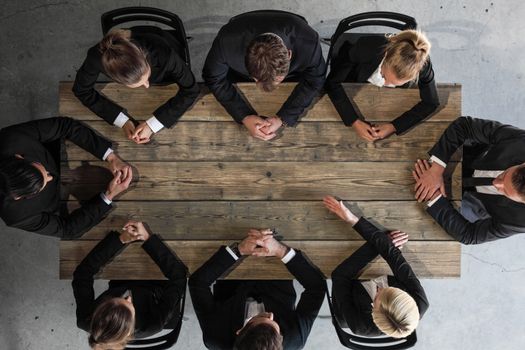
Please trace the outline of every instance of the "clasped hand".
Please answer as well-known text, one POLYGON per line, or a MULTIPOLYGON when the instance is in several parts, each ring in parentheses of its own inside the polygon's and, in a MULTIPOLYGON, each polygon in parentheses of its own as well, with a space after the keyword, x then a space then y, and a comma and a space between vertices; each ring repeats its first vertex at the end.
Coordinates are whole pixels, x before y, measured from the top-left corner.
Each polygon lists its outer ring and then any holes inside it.
POLYGON ((445 168, 435 162, 431 164, 426 160, 422 160, 418 159, 415 164, 412 174, 416 182, 414 187, 415 193, 415 197, 419 202, 431 200, 440 195, 446 196, 446 194, 443 175, 445 168))
POLYGON ((127 244, 125 243, 130 243, 136 241, 146 241, 150 238, 150 234, 148 230, 145 226, 144 223, 136 221, 130 220, 125 224, 119 237, 122 243, 127 244))
POLYGON ((250 115, 243 118, 242 122, 252 136, 259 139, 266 141, 270 140, 277 136, 276 132, 279 130, 283 123, 279 117, 275 116, 266 118, 256 115, 250 115))
POLYGON ((281 259, 285 256, 288 250, 288 247, 276 240, 271 229, 262 230, 250 229, 247 237, 242 241, 238 245, 239 252, 243 255, 251 255, 260 257, 271 256, 275 256, 281 259))

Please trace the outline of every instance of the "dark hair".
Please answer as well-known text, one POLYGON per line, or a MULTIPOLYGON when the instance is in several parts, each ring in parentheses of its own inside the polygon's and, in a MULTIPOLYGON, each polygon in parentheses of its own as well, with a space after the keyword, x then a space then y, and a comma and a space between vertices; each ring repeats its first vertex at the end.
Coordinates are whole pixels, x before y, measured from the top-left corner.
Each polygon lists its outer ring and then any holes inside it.
POLYGON ((525 201, 525 165, 522 165, 515 171, 512 177, 512 183, 514 187, 518 193, 521 198, 521 199, 525 201))
POLYGON ((253 326, 248 325, 244 327, 236 338, 234 346, 234 350, 283 350, 283 344, 282 346, 283 339, 282 335, 277 332, 275 328, 268 324, 263 323, 253 326))
POLYGON ((129 31, 118 29, 107 34, 99 44, 99 50, 102 55, 102 64, 107 75, 120 84, 129 85, 139 82, 149 68, 149 64, 147 60, 147 54, 140 48, 131 41, 129 31))
POLYGON ((248 46, 245 57, 245 65, 250 76, 257 79, 257 85, 267 92, 271 91, 275 88, 274 83, 277 76, 286 76, 289 70, 290 60, 288 49, 280 37, 272 33, 268 33, 259 35, 252 40, 248 46))
POLYGON ((132 312, 128 306, 124 305, 121 298, 110 298, 99 304, 93 313, 90 328, 89 344, 92 348, 101 349, 112 349, 119 348, 123 349, 127 343, 132 337, 134 332, 135 322, 132 312))
POLYGON ((37 194, 44 187, 44 179, 41 172, 28 160, 14 156, 0 158, 0 193, 15 198, 20 197, 22 198, 37 194))

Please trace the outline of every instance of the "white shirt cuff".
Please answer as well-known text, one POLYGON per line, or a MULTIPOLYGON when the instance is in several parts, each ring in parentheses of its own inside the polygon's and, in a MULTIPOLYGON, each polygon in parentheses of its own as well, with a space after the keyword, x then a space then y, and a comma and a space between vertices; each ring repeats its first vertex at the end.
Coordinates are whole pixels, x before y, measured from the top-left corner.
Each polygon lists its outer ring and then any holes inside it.
POLYGON ((290 248, 290 250, 288 252, 281 260, 284 264, 287 264, 294 256, 295 258, 296 253, 294 249, 292 248, 290 248))
POLYGON ((102 159, 103 160, 105 161, 110 154, 114 152, 113 149, 109 148, 108 148, 104 155, 102 159))
POLYGON ((165 126, 154 116, 153 116, 146 121, 147 124, 154 133, 156 133, 160 131, 165 126))
POLYGON ((125 123, 129 120, 129 117, 125 114, 122 112, 121 111, 115 120, 113 124, 118 127, 121 128, 123 127, 125 123))
POLYGON ((444 168, 446 168, 447 164, 435 156, 433 154, 430 158, 431 163, 432 162, 435 162, 440 165, 444 168))
POLYGON ((108 205, 111 205, 112 203, 112 201, 106 197, 106 196, 102 191, 100 194, 101 199, 108 205))
POLYGON ((226 246, 226 249, 230 255, 234 258, 234 259, 236 262, 239 258, 233 251, 229 246, 226 246))
POLYGON ((432 200, 427 202, 427 206, 430 207, 438 201, 442 196, 441 194, 432 200))

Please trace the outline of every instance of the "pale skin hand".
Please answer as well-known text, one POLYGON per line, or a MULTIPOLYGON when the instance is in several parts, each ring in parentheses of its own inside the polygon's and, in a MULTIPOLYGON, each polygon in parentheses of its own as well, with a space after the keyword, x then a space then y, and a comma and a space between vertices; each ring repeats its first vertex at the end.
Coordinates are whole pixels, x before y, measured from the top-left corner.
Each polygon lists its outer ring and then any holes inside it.
POLYGON ((124 133, 125 137, 131 140, 133 139, 133 135, 135 131, 135 127, 132 121, 130 120, 129 120, 123 125, 122 129, 124 133))
POLYGON ((326 208, 335 214, 339 217, 346 222, 350 223, 353 227, 360 219, 354 214, 344 205, 343 201, 339 201, 332 196, 326 196, 323 198, 323 202, 326 208))
POLYGON ((260 130, 267 135, 275 134, 280 128, 283 124, 282 120, 277 116, 273 116, 273 117, 268 118, 265 120, 271 124, 271 125, 263 127, 260 130))
POLYGON ((117 171, 114 175, 114 177, 108 185, 106 192, 104 193, 107 198, 112 201, 114 198, 123 192, 128 189, 132 179, 132 174, 130 170, 127 175, 128 176, 123 177, 121 171, 117 171))
POLYGON ((415 191, 415 197, 419 202, 431 200, 440 194, 446 197, 443 175, 445 168, 435 162, 430 165, 428 161, 418 159, 415 164, 415 167, 412 174, 416 182, 414 189, 415 191))
POLYGON ((270 229, 267 229, 260 232, 263 234, 262 238, 257 239, 256 243, 259 247, 255 248, 252 255, 259 257, 263 257, 274 256, 281 259, 289 252, 289 248, 275 239, 270 229))
POLYGON ((150 142, 153 132, 149 126, 146 122, 141 122, 137 127, 132 137, 132 140, 137 144, 144 144, 150 142))
POLYGON ((384 123, 382 124, 378 124, 373 126, 373 135, 378 139, 384 139, 396 132, 396 130, 392 123, 384 123))
POLYGON ((241 241, 238 246, 239 252, 243 255, 252 255, 254 251, 258 244, 264 236, 264 234, 259 230, 254 229, 250 229, 246 238, 241 241))
POLYGON ((359 119, 352 124, 352 127, 357 134, 359 136, 363 139, 367 141, 372 142, 379 139, 378 137, 374 136, 374 131, 371 125, 368 123, 359 119))
POLYGON ((408 234, 404 232, 398 230, 394 230, 387 233, 387 234, 391 240, 395 247, 401 249, 404 244, 408 242, 408 234))
POLYGON ((132 174, 132 170, 131 166, 124 161, 113 152, 111 153, 110 153, 106 159, 106 161, 108 161, 111 172, 115 175, 116 173, 120 171, 121 173, 122 178, 127 178, 128 174, 132 174))
POLYGON ((136 221, 130 220, 123 227, 123 231, 120 235, 120 239, 122 243, 129 243, 135 241, 141 240, 142 241, 146 241, 150 238, 150 234, 142 222, 138 222, 136 221))
POLYGON ((251 135, 256 138, 266 141, 270 140, 277 135, 273 133, 265 134, 261 129, 265 127, 270 127, 272 124, 263 118, 259 116, 255 115, 250 115, 243 118, 242 122, 248 130, 251 135))

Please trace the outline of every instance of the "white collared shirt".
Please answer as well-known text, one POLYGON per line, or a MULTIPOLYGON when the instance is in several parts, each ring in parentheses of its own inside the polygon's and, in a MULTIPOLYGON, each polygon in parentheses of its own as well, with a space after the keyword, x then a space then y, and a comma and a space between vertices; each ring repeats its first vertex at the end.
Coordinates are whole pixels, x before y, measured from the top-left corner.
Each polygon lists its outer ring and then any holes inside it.
POLYGON ((259 303, 254 299, 251 297, 246 300, 245 307, 245 313, 243 326, 244 326, 254 317, 264 312, 265 312, 265 307, 263 302, 259 303))
POLYGON ((380 63, 378 67, 372 74, 368 79, 368 82, 378 87, 386 87, 395 88, 395 85, 385 85, 385 80, 381 72, 381 70, 384 59, 380 62, 380 63))
POLYGON ((380 288, 386 288, 389 286, 388 283, 388 277, 387 275, 383 275, 371 280, 364 281, 360 282, 365 289, 372 300, 373 302, 377 294, 377 289, 380 288))

